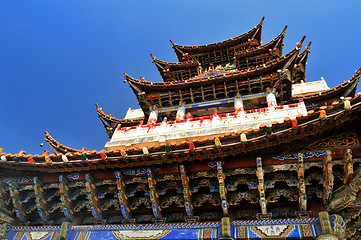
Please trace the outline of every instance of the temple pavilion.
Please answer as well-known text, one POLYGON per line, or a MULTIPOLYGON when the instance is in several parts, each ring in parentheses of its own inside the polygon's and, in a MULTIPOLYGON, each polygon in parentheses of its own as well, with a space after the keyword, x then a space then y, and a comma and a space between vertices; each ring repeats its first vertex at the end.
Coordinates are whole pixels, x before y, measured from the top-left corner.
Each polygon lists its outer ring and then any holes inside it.
POLYGON ((42 155, 30 155, 25 152, 11 153, 0 152, 0 238, 11 240, 54 240, 133 239, 314 239, 361 239, 361 167, 361 148, 359 140, 361 136, 361 95, 356 94, 361 68, 347 80, 330 89, 324 78, 310 82, 306 81, 306 65, 311 43, 305 43, 305 36, 300 39, 289 52, 284 53, 283 44, 287 26, 270 42, 261 44, 263 20, 246 33, 224 41, 204 45, 186 46, 171 42, 179 62, 168 62, 151 55, 152 60, 159 72, 162 81, 148 81, 143 78, 137 79, 125 73, 124 83, 130 86, 139 104, 140 109, 129 109, 124 119, 118 119, 106 113, 96 104, 96 111, 109 137, 104 150, 75 149, 58 142, 46 131, 45 138, 53 153, 45 150, 42 155))

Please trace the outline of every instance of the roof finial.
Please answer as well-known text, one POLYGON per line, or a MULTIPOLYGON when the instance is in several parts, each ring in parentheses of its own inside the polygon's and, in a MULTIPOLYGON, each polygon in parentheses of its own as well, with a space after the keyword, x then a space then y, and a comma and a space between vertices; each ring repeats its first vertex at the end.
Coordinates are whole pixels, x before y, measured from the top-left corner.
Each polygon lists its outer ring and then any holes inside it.
POLYGON ((126 79, 130 76, 124 72, 123 75, 124 73, 125 78, 124 83, 126 83, 128 79, 126 79))
POLYGON ((173 46, 177 45, 171 40, 168 40, 171 42, 172 46, 173 46))
POLYGON ((44 150, 44 154, 43 152, 42 156, 47 156, 50 152, 48 150, 44 150))
POLYGON ((301 48, 304 41, 306 37, 306 35, 304 35, 299 43, 297 43, 297 48, 301 49, 299 48, 301 48))
POLYGON ((303 43, 306 37, 306 35, 304 35, 301 40, 300 43, 300 44, 304 44, 303 43))
POLYGON ((26 155, 27 152, 22 150, 20 150, 19 155, 26 155))
POLYGON ((154 60, 155 60, 155 56, 151 53, 150 54, 151 58, 154 60))
POLYGON ((264 26, 263 25, 263 24, 265 17, 263 17, 260 23, 260 25, 264 26))
POLYGON ((286 25, 283 30, 282 33, 283 35, 288 27, 287 25, 286 25))

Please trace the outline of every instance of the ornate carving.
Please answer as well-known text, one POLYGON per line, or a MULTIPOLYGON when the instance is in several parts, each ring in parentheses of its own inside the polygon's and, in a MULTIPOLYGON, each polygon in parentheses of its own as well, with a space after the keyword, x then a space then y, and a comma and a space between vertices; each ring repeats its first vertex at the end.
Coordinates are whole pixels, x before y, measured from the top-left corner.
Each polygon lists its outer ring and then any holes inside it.
POLYGON ((344 149, 353 147, 357 145, 358 141, 356 134, 352 132, 347 132, 349 133, 342 133, 339 135, 323 138, 310 144, 306 146, 302 146, 295 148, 291 150, 295 152, 308 151, 316 151, 329 149, 340 148, 344 149))
POLYGON ((357 193, 360 191, 361 187, 361 170, 359 169, 356 173, 354 179, 348 184, 343 186, 335 191, 332 197, 330 203, 325 208, 329 211, 337 212, 349 206, 356 201, 357 197, 357 193))
POLYGON ((241 192, 232 192, 228 194, 229 198, 229 204, 232 205, 237 205, 244 199, 252 204, 256 204, 259 200, 259 195, 258 191, 254 190, 249 190, 251 191, 241 192))

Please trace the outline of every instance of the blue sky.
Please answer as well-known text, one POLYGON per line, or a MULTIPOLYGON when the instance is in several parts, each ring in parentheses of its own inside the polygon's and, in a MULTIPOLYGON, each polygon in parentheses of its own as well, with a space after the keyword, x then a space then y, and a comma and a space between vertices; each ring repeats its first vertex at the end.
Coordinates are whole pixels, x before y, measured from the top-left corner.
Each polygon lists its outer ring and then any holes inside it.
POLYGON ((285 25, 289 25, 286 34, 284 52, 291 50, 303 35, 307 35, 305 45, 311 40, 312 44, 307 67, 307 81, 314 81, 323 76, 331 88, 348 79, 361 65, 361 1, 319 1, 174 1, 66 0, 42 1, 38 0, 8 1, 2 0, 0 4, 0 76, 1 80, 0 121, 0 147, 4 148, 4 152, 18 153, 21 149, 33 154, 42 153, 43 149, 39 145, 43 140, 45 130, 65 145, 76 148, 103 149, 108 137, 96 113, 94 103, 98 103, 105 112, 119 118, 123 118, 128 108, 137 108, 137 102, 129 87, 124 82, 123 71, 136 78, 141 76, 150 81, 161 81, 160 75, 149 57, 150 52, 162 61, 177 61, 169 40, 186 45, 205 44, 224 40, 242 34, 257 25, 262 17, 266 17, 264 24, 262 39, 263 43, 268 42, 280 33, 285 25))

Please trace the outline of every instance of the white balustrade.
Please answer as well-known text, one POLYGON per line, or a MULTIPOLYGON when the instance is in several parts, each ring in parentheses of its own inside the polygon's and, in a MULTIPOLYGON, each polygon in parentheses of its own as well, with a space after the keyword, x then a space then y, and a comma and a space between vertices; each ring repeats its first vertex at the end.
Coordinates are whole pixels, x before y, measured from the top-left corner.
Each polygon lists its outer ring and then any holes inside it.
POLYGON ((105 147, 125 146, 129 146, 134 144, 154 142, 163 142, 167 140, 173 140, 185 138, 189 138, 220 134, 230 132, 236 132, 242 130, 246 130, 250 128, 258 129, 261 124, 265 124, 271 127, 273 120, 282 123, 286 117, 293 119, 298 115, 307 115, 307 111, 303 101, 299 102, 299 103, 281 106, 273 106, 270 108, 247 110, 242 114, 232 113, 201 117, 202 118, 190 118, 180 121, 171 121, 169 122, 165 119, 162 123, 142 125, 136 127, 120 128, 114 132, 111 140, 107 143, 105 147))

